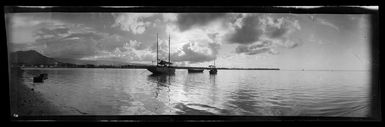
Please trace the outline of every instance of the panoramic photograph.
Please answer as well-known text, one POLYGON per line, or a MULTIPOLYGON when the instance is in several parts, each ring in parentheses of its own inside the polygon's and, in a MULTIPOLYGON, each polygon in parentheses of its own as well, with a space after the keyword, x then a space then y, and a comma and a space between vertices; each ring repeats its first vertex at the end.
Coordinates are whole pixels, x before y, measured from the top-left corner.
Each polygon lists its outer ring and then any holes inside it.
POLYGON ((5 14, 9 69, 9 88, 11 113, 12 117, 29 116, 89 116, 162 115, 262 116, 304 116, 327 117, 369 117, 371 108, 371 45, 370 14, 307 14, 285 13, 191 13, 105 12, 15 12, 5 14))

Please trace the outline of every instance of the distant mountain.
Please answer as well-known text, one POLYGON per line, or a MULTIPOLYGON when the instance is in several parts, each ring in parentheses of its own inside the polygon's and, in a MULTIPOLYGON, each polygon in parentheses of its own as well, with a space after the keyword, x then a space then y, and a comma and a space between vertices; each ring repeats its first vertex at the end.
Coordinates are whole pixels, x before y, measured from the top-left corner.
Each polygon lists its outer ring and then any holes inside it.
POLYGON ((55 59, 47 57, 41 54, 34 50, 30 50, 26 51, 21 51, 11 52, 9 60, 12 62, 10 63, 25 64, 35 65, 42 64, 54 64, 59 62, 55 60, 55 59))
POLYGON ((45 56, 34 50, 29 50, 27 51, 20 51, 12 52, 10 55, 10 59, 11 63, 16 64, 17 64, 38 65, 43 64, 43 65, 59 63, 67 63, 81 65, 91 64, 96 65, 113 65, 117 66, 122 65, 146 65, 144 64, 130 63, 122 61, 114 60, 80 60, 68 58, 50 58, 45 56))

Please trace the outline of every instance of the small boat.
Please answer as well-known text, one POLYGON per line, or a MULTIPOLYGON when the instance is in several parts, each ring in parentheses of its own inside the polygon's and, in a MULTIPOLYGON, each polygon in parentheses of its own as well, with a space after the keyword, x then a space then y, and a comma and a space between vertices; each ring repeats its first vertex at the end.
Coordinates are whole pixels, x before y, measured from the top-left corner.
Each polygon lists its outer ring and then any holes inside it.
POLYGON ((215 68, 213 69, 212 69, 208 72, 211 74, 217 74, 217 69, 215 68))
POLYGON ((214 65, 209 65, 210 70, 209 71, 210 74, 217 74, 217 69, 215 65, 215 59, 214 61, 214 65))
POLYGON ((42 83, 43 81, 43 77, 41 76, 35 76, 37 77, 33 77, 33 82, 36 83, 42 83))
POLYGON ((44 74, 40 74, 40 78, 41 76, 44 80, 47 79, 48 79, 48 74, 46 73, 42 73, 44 74))
POLYGON ((188 69, 188 73, 202 73, 204 70, 205 69, 188 69))

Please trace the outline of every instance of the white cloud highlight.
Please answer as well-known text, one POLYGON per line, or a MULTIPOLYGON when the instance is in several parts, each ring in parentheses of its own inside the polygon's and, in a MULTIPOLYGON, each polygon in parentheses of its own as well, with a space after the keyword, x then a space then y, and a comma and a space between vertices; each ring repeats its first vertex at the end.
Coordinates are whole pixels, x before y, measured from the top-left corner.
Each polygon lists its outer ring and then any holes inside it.
POLYGON ((115 22, 112 26, 115 27, 119 26, 122 30, 131 32, 134 34, 141 34, 145 32, 146 28, 146 27, 151 26, 151 22, 147 21, 143 21, 146 20, 144 19, 150 17, 156 15, 152 13, 126 13, 124 14, 120 14, 116 17, 115 22))

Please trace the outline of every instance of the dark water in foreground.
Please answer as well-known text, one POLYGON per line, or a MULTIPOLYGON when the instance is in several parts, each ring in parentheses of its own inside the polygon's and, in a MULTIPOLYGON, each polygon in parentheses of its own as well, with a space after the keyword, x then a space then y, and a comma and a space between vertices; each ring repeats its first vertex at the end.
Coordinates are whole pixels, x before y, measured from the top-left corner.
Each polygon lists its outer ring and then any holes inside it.
POLYGON ((171 115, 243 115, 266 116, 335 116, 364 117, 368 115, 370 104, 370 71, 272 71, 250 70, 219 70, 217 75, 209 75, 207 70, 202 73, 187 73, 187 70, 177 70, 175 75, 169 76, 155 76, 145 69, 25 69, 23 76, 25 85, 33 88, 43 94, 44 98, 61 108, 64 114, 57 115, 79 115, 83 114, 90 115, 171 115), (43 72, 48 74, 48 79, 43 83, 32 83, 32 76, 43 72))

